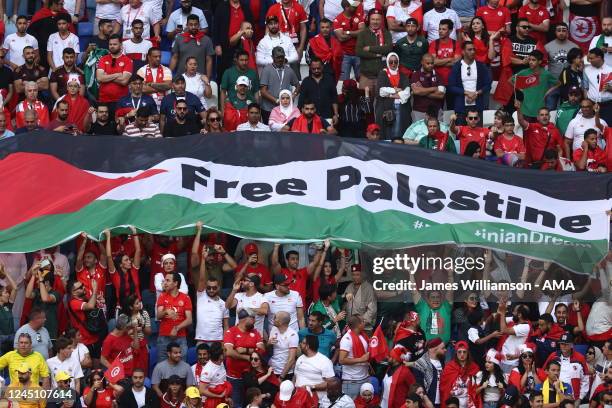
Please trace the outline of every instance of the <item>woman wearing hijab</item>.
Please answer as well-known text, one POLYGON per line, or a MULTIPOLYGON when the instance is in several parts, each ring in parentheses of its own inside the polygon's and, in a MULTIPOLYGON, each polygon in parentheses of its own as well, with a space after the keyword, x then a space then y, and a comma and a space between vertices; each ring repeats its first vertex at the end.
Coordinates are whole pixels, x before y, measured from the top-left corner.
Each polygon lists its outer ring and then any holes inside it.
POLYGON ((386 61, 387 67, 378 74, 377 85, 378 91, 375 112, 376 121, 381 128, 382 132, 381 138, 386 140, 390 139, 401 138, 404 132, 411 124, 410 87, 409 78, 399 72, 399 56, 394 51, 387 55, 386 61))
POLYGON ((354 401, 356 408, 376 408, 380 406, 380 397, 375 394, 373 385, 369 382, 361 384, 360 393, 354 401))
POLYGON ((280 91, 279 96, 280 103, 271 112, 269 120, 269 125, 272 131, 279 131, 291 120, 298 117, 301 113, 299 109, 294 105, 291 91, 285 89, 280 91))

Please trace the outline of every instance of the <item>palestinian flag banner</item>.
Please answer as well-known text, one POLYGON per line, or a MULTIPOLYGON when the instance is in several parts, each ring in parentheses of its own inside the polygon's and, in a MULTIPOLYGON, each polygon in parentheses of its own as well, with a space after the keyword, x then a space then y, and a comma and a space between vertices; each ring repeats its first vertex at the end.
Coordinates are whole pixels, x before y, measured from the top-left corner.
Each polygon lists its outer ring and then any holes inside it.
POLYGON ((444 243, 486 247, 556 262, 574 271, 590 273, 594 264, 607 254, 610 226, 607 212, 611 207, 610 174, 560 173, 510 168, 446 153, 382 142, 292 133, 246 132, 189 136, 175 139, 153 139, 95 136, 75 136, 39 130, 0 141, 0 252, 30 252, 72 239, 82 231, 99 240, 105 227, 120 233, 133 224, 139 231, 172 235, 193 235, 195 223, 200 219, 209 231, 219 231, 243 237, 282 242, 310 242, 331 238, 335 244, 354 249, 363 245, 381 248, 395 248, 444 243))

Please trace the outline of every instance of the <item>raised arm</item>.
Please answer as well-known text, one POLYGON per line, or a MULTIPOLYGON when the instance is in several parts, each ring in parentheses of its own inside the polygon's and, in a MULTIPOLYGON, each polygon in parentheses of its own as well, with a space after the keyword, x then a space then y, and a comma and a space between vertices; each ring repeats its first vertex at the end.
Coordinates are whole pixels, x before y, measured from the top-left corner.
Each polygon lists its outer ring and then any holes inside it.
POLYGON ((201 235, 203 224, 201 221, 197 221, 195 227, 196 225, 196 233, 193 242, 191 250, 191 262, 192 268, 197 267, 200 262, 199 246, 200 244, 201 235))
POLYGON ((140 267, 142 250, 139 236, 138 236, 136 228, 130 225, 130 229, 133 237, 135 249, 133 264, 134 268, 139 269, 140 267))
POLYGON ((208 278, 208 273, 206 269, 206 259, 208 255, 208 248, 205 244, 202 249, 202 260, 200 264, 198 283, 197 290, 199 292, 203 292, 206 288, 206 282, 208 278))
POLYGON ((280 273, 281 271, 281 266, 279 262, 279 258, 280 244, 276 243, 275 242, 271 257, 271 270, 273 274, 280 273))
POLYGON ((106 254, 108 261, 108 270, 110 274, 115 273, 116 269, 112 256, 111 238, 111 234, 110 230, 106 229, 103 231, 106 237, 106 254))
POLYGON ((81 234, 82 242, 78 250, 76 259, 75 263, 75 267, 76 271, 78 271, 82 269, 83 265, 83 258, 87 243, 88 237, 86 233, 85 232, 81 232, 81 234))

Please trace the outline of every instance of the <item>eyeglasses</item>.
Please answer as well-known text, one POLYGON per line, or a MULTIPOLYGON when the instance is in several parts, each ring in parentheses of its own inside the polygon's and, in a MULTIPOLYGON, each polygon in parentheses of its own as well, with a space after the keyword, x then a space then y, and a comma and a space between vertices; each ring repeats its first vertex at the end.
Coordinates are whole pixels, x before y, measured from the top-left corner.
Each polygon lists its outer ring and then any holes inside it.
POLYGON ((524 29, 528 29, 530 28, 529 25, 521 25, 517 27, 524 29))
MULTIPOLYGON (((477 116, 468 116, 467 119, 470 120, 477 120, 480 118, 477 116)), ((474 297, 471 297, 467 299, 473 300, 475 300, 478 298, 474 297)))
POLYGON ((397 60, 390 60, 389 63, 391 65, 395 65, 399 63, 399 61, 397 60))
POLYGON ((210 117, 207 119, 211 122, 217 121, 220 122, 221 120, 221 118, 219 117, 210 117))

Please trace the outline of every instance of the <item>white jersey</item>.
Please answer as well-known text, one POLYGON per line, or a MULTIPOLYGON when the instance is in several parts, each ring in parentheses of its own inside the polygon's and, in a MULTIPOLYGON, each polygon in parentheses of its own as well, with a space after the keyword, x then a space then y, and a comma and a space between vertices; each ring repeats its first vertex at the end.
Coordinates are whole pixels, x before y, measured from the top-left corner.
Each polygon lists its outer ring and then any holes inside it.
MULTIPOLYGON (((235 300, 237 301, 236 310, 237 315, 241 310, 246 309, 256 309, 261 307, 265 303, 267 303, 262 293, 258 292, 251 296, 247 296, 246 292, 240 292, 235 294, 235 300)), ((255 327, 259 333, 264 334, 264 322, 265 316, 263 315, 256 314, 255 319, 255 327)), ((238 320, 237 318, 235 324, 238 324, 238 320)))
MULTIPOLYGON (((280 375, 284 368, 289 356, 289 351, 292 349, 297 349, 299 342, 299 337, 296 331, 288 327, 284 333, 280 332, 277 327, 273 327, 270 331, 269 339, 276 339, 276 342, 273 347, 272 355, 269 361, 269 365, 273 368, 275 374, 280 375)), ((286 373, 293 373, 293 368, 292 368, 286 373)))
POLYGON ((287 312, 290 316, 290 322, 289 327, 296 331, 299 331, 299 327, 297 319, 297 308, 303 308, 303 305, 301 297, 298 292, 291 290, 289 294, 284 296, 278 296, 275 291, 268 292, 264 296, 265 301, 269 304, 268 323, 271 327, 275 314, 281 311, 287 312))
POLYGON ((6 59, 12 63, 18 66, 25 64, 25 61, 23 57, 23 50, 26 46, 30 46, 36 50, 39 48, 38 42, 36 38, 32 35, 26 34, 21 38, 16 32, 5 37, 5 39, 2 47, 7 51, 6 59))
POLYGON ((78 56, 80 52, 79 42, 79 38, 74 34, 69 32, 67 38, 62 38, 58 32, 57 32, 50 35, 48 39, 47 46, 47 52, 53 52, 53 62, 56 68, 63 65, 63 52, 65 48, 72 48, 78 56))
POLYGON ((196 299, 197 321, 195 335, 195 340, 210 341, 223 341, 224 328, 223 323, 224 319, 229 318, 229 312, 225 306, 225 302, 220 297, 216 299, 209 297, 205 291, 197 292, 196 299))

